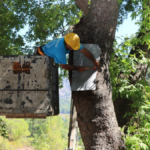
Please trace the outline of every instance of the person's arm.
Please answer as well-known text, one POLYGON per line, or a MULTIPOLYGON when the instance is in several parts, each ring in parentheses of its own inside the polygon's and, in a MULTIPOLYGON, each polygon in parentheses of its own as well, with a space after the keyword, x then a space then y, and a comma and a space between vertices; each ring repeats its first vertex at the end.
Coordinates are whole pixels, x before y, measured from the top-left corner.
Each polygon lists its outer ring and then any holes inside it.
POLYGON ((99 69, 100 68, 100 64, 99 61, 97 61, 94 57, 86 48, 82 48, 79 52, 81 52, 83 54, 93 62, 95 66, 99 69))
POLYGON ((60 64, 63 69, 70 70, 75 70, 79 72, 85 71, 85 67, 81 66, 75 66, 67 64, 60 64))

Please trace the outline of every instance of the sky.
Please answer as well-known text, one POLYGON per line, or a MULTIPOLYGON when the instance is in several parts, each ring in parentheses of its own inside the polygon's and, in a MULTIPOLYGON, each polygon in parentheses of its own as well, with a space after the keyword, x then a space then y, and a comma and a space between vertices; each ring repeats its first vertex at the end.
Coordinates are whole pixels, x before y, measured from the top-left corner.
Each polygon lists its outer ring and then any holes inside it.
MULTIPOLYGON (((122 38, 122 39, 127 36, 129 37, 133 34, 135 34, 138 30, 139 29, 138 25, 135 24, 136 21, 131 19, 130 14, 129 14, 126 20, 124 20, 123 24, 121 24, 116 32, 116 35, 117 41, 118 43, 122 43, 120 42, 123 40, 119 39, 122 38), (120 37, 121 38, 117 38, 117 37, 120 37)), ((21 36, 22 34, 23 36, 28 29, 28 26, 25 26, 25 28, 20 30, 19 34, 20 32, 21 36)), ((34 42, 30 43, 29 44, 31 47, 34 46, 34 42)))
MULTIPOLYGON (((129 37, 133 34, 135 34, 138 30, 139 26, 138 28, 138 25, 135 25, 135 23, 136 21, 131 19, 130 15, 132 14, 129 14, 126 20, 124 20, 123 24, 119 26, 118 31, 116 33, 116 39, 119 44, 120 44, 122 40, 121 41, 121 37, 122 39, 127 36, 129 37), (118 37, 120 38, 117 38, 118 37)), ((26 31, 27 31, 29 27, 27 26, 25 26, 25 28, 20 30, 19 34, 20 33, 22 35, 24 35, 26 31)), ((33 47, 35 42, 31 42, 33 43, 28 43, 28 47, 29 46, 33 47)), ((65 3, 67 3, 70 1, 68 0, 64 0, 65 3)), ((39 3, 40 0, 35 0, 39 3)))
POLYGON ((139 27, 139 26, 135 24, 136 22, 136 20, 132 20, 130 15, 132 14, 129 14, 127 19, 125 20, 124 20, 123 24, 120 25, 117 32, 116 31, 116 35, 117 41, 119 44, 121 41, 121 39, 117 38, 118 37, 124 38, 124 37, 128 36, 129 37, 133 34, 134 34, 138 31, 139 27))

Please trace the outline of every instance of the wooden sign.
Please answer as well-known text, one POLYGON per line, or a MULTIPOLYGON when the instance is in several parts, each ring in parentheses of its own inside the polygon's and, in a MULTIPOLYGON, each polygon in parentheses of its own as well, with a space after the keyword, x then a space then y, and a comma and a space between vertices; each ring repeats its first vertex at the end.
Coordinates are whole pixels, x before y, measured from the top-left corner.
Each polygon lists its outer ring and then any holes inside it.
POLYGON ((58 84, 58 66, 53 64, 53 59, 46 56, 0 56, 0 115, 4 115, 8 118, 44 118, 47 116, 59 115, 59 107, 58 84))

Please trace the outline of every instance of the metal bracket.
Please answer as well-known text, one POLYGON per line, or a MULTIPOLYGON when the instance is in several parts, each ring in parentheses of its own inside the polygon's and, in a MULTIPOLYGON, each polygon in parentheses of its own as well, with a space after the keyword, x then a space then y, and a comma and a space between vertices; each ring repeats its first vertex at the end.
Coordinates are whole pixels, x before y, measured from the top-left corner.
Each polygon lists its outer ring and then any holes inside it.
POLYGON ((23 63, 22 68, 19 62, 14 62, 13 65, 13 73, 16 74, 24 72, 24 73, 29 74, 30 74, 30 62, 24 62, 24 65, 23 63))

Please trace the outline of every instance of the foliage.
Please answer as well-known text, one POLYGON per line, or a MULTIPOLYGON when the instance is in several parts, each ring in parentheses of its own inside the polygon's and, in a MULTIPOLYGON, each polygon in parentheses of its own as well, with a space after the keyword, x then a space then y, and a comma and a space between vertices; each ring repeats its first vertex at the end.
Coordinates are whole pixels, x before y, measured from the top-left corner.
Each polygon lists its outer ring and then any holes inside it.
POLYGON ((150 135, 150 128, 149 130, 150 124, 150 86, 149 88, 148 83, 146 80, 142 80, 137 82, 132 82, 132 74, 138 71, 136 68, 137 64, 147 64, 149 63, 149 59, 145 58, 144 54, 142 50, 138 49, 141 55, 140 59, 139 59, 135 57, 137 56, 133 55, 128 56, 131 49, 133 49, 132 42, 134 39, 134 37, 131 37, 131 39, 127 38, 125 38, 124 42, 119 45, 118 46, 116 42, 114 45, 114 52, 111 57, 110 69, 112 88, 113 86, 113 100, 114 100, 119 97, 130 99, 132 103, 130 107, 132 111, 126 113, 125 117, 129 116, 131 118, 129 123, 125 126, 123 127, 122 131, 125 131, 125 135, 124 139, 126 143, 127 149, 128 150, 146 150, 150 149, 150 143, 149 145, 150 135))
POLYGON ((5 137, 1 137, 0 135, 0 149, 3 150, 11 150, 9 149, 14 150, 16 149, 14 148, 13 148, 9 142, 9 140, 4 138, 5 137))
POLYGON ((131 13, 132 15, 132 19, 134 19, 137 17, 134 17, 139 15, 136 13, 142 10, 142 4, 141 6, 142 0, 118 0, 119 6, 119 11, 118 22, 118 26, 123 23, 124 20, 127 19, 128 14, 131 13))
POLYGON ((26 146, 30 146, 30 142, 33 140, 27 137, 31 134, 30 133, 28 129, 28 123, 23 119, 7 119, 3 117, 0 118, 4 122, 6 127, 5 128, 7 135, 7 139, 2 136, 0 136, 0 150, 1 148, 4 149, 13 149, 11 150, 21 147, 26 146))
POLYGON ((26 20, 27 14, 26 16, 26 11, 28 8, 27 1, 25 0, 19 1, 19 3, 18 4, 18 0, 3 0, 5 1, 0 1, 0 28, 1 26, 0 35, 0 43, 1 47, 0 52, 1 55, 19 54, 23 54, 23 50, 22 46, 24 46, 24 41, 23 37, 19 34, 18 33, 19 30, 25 26, 26 20))
MULTIPOLYGON (((113 101, 119 96, 129 98, 133 103, 132 107, 132 112, 126 114, 126 116, 131 116, 130 125, 127 126, 127 133, 124 138, 128 149, 136 150, 141 149, 150 149, 150 143, 149 145, 150 135, 149 133, 150 121, 149 111, 150 107, 150 88, 145 80, 133 83, 128 79, 132 79, 132 75, 137 71, 136 67, 137 63, 144 64, 148 63, 148 61, 145 57, 145 53, 143 53, 141 49, 138 49, 142 59, 137 59, 135 55, 128 57, 128 54, 131 49, 137 49, 138 43, 150 45, 150 39, 149 28, 150 30, 149 17, 150 12, 148 5, 147 7, 148 0, 119 0, 120 10, 119 9, 118 25, 122 23, 124 19, 126 19, 128 13, 132 13, 132 19, 135 19, 138 15, 141 19, 137 22, 141 27, 136 36, 130 39, 126 38, 124 42, 118 46, 115 42, 114 48, 114 52, 111 57, 110 71, 111 73, 111 80, 113 88, 113 101), (143 33, 144 36, 137 38, 138 33, 143 33)), ((24 0, 20 1, 16 0, 4 0, 0 2, 0 25, 1 29, 0 34, 0 43, 1 47, 0 52, 1 55, 17 55, 32 54, 31 48, 26 44, 25 39, 29 42, 35 42, 35 45, 41 45, 51 40, 62 36, 68 26, 77 23, 82 15, 82 12, 76 7, 75 2, 71 0, 66 4, 60 0, 57 1, 53 0, 43 0, 38 3, 38 1, 30 0, 24 0), (19 30, 28 24, 30 30, 26 33, 25 38, 19 34, 19 30)), ((61 118, 54 118, 56 117, 44 120, 0 120, 2 128, 0 128, 0 132, 2 136, 7 137, 7 132, 9 138, 7 139, 0 137, 0 150, 5 144, 5 149, 10 149, 11 145, 17 146, 31 143, 38 149, 42 147, 44 149, 63 149, 66 144, 67 127, 67 122, 62 122, 61 118), (59 128, 62 131, 58 131, 59 128)), ((60 87, 62 87, 62 77, 68 73, 60 68, 60 87)), ((67 106, 62 103, 63 107, 61 111, 68 112, 67 106)))
POLYGON ((52 1, 46 0, 40 1, 39 5, 38 2, 38 1, 29 0, 28 4, 29 3, 32 3, 32 7, 31 5, 29 9, 28 18, 29 30, 26 35, 26 39, 31 42, 32 41, 36 41, 35 45, 43 45, 43 44, 48 42, 52 39, 54 39, 60 36, 64 33, 65 29, 65 27, 73 24, 77 23, 82 14, 76 6, 74 1, 72 0, 71 0, 66 3, 63 2, 65 1, 60 0, 56 1, 54 0, 50 0, 52 1))
POLYGON ((1 118, 0 119, 0 136, 5 137, 3 138, 8 138, 8 134, 6 130, 6 125, 5 121, 1 118))
POLYGON ((147 45, 149 49, 150 42, 149 44, 149 32, 150 28, 149 21, 149 8, 147 0, 126 1, 121 1, 120 5, 122 8, 122 13, 126 13, 131 12, 132 19, 139 17, 139 21, 137 23, 140 27, 139 31, 136 35, 130 38, 126 38, 119 47, 115 42, 114 48, 114 52, 112 56, 110 68, 112 85, 113 89, 113 100, 115 100, 118 96, 123 98, 125 97, 131 101, 131 105, 130 107, 132 111, 126 113, 125 117, 129 116, 130 120, 127 125, 122 128, 122 130, 125 134, 124 139, 126 143, 127 150, 149 150, 150 148, 149 139, 150 141, 150 132, 149 128, 150 122, 149 117, 150 119, 150 109, 149 105, 150 101, 150 95, 149 97, 150 88, 148 82, 144 78, 140 81, 132 82, 132 75, 139 70, 135 69, 138 64, 148 64, 150 59, 146 59, 145 56, 148 56, 137 46, 142 45, 147 45), (137 51, 141 55, 140 59, 136 58, 135 54, 129 56, 129 54, 131 49, 137 51))
POLYGON ((130 55, 130 57, 128 57, 129 53, 129 50, 135 47, 131 45, 131 40, 127 38, 123 43, 118 46, 117 44, 115 45, 114 46, 115 51, 116 52, 112 53, 111 60, 110 68, 111 80, 113 88, 113 100, 118 97, 119 94, 122 98, 123 97, 129 98, 134 95, 135 96, 134 99, 138 98, 141 93, 139 93, 141 89, 143 86, 140 82, 134 83, 136 84, 131 84, 131 81, 129 81, 129 78, 132 78, 132 74, 136 72, 137 71, 136 67, 138 63, 142 65, 146 64, 150 61, 149 60, 145 58, 144 53, 140 49, 138 50, 141 55, 142 59, 138 59, 135 55, 130 55))
POLYGON ((28 137, 30 134, 29 130, 28 129, 28 123, 24 121, 26 120, 22 119, 11 119, 7 120, 9 119, 6 120, 7 126, 7 131, 9 135, 8 137, 9 141, 13 143, 14 147, 17 146, 22 146, 26 145, 26 146, 30 145, 30 139, 28 139, 28 137))
POLYGON ((16 0, 2 0, 4 1, 0 1, 0 8, 1 6, 0 15, 0 25, 1 29, 0 34, 0 43, 1 47, 0 54, 3 55, 10 55, 10 54, 14 55, 33 54, 33 48, 32 48, 25 42, 34 42, 36 46, 41 45, 50 41, 51 40, 63 35, 68 26, 74 24, 78 22, 82 15, 82 12, 76 7, 75 2, 71 0, 66 3, 65 2, 65 1, 60 0, 54 1, 56 0, 40 0, 39 2, 34 0, 24 0, 20 1, 16 0), (25 28, 23 27, 27 25, 29 26, 29 30, 24 36, 19 33, 20 29, 25 28))
MULTIPOLYGON (((150 148, 150 142, 149 144, 150 136, 150 96, 149 91, 150 93, 150 88, 149 86, 145 86, 143 90, 144 90, 145 93, 143 93, 143 100, 139 106, 138 110, 131 120, 131 121, 124 139, 126 143, 127 147, 128 150, 149 150, 150 148)), ((124 128, 123 129, 124 131, 124 128)))
POLYGON ((65 114, 70 114, 70 99, 68 98, 61 98, 60 101, 60 107, 61 105, 60 109, 60 113, 65 114))
POLYGON ((68 127, 69 123, 67 118, 65 116, 63 120, 61 120, 63 119, 59 116, 55 117, 50 117, 45 120, 40 119, 38 120, 34 120, 34 121, 30 119, 27 120, 29 123, 30 128, 29 129, 32 134, 32 138, 34 139, 32 145, 38 150, 49 150, 49 149, 53 150, 57 149, 60 150, 65 149, 65 148, 67 144, 67 137, 68 127))
POLYGON ((5 123, 4 118, 1 117, 0 120, 0 149, 10 149, 11 147, 8 141, 8 133, 6 127, 6 121, 5 123))
MULTIPOLYGON (((127 40, 118 48, 115 47, 116 51, 117 52, 121 53, 121 57, 120 55, 118 55, 119 59, 117 57, 116 62, 112 61, 111 72, 113 71, 112 68, 114 66, 117 76, 113 75, 113 72, 112 74, 115 79, 114 81, 112 77, 113 89, 113 99, 114 99, 119 96, 129 98, 132 103, 131 108, 132 112, 127 112, 125 116, 130 116, 130 121, 127 126, 126 126, 122 129, 128 132, 127 133, 124 138, 126 142, 127 149, 131 150, 146 150, 150 149, 149 141, 150 133, 149 126, 150 122, 149 118, 150 118, 149 112, 150 114, 149 107, 150 99, 149 95, 150 89, 149 84, 144 78, 140 81, 136 81, 136 83, 132 83, 132 73, 139 71, 136 68, 137 64, 148 64, 150 59, 146 59, 147 53, 141 51, 145 49, 139 49, 139 45, 144 47, 145 44, 149 48, 145 50, 149 50, 150 46, 150 42, 149 40, 150 36, 149 31, 150 31, 149 16, 150 12, 149 5, 149 1, 147 0, 138 0, 134 1, 130 0, 132 1, 127 1, 127 5, 131 7, 126 7, 126 10, 132 12, 132 19, 134 19, 138 16, 140 18, 137 24, 139 24, 140 28, 139 32, 137 32, 136 37, 132 38, 131 40, 127 40), (136 58, 136 55, 131 55, 133 56, 129 57, 127 51, 131 49, 131 48, 136 50, 141 56, 140 60, 136 58), (118 66, 119 64, 122 69, 119 70, 118 66), (122 73, 122 77, 121 79, 120 73, 122 73), (138 6, 140 7, 135 7, 138 6)), ((114 55, 113 58, 112 60, 114 60, 114 55)))
POLYGON ((2 121, 6 126, 5 132, 7 133, 8 138, 4 138, 3 136, 0 136, 0 149, 10 149, 15 150, 22 147, 26 146, 31 147, 31 146, 37 150, 47 150, 52 149, 50 150, 56 149, 60 150, 64 149, 67 145, 67 143, 68 137, 67 137, 69 122, 68 116, 64 115, 62 117, 58 116, 54 117, 50 117, 46 119, 7 119, 3 117, 0 118, 2 121))

